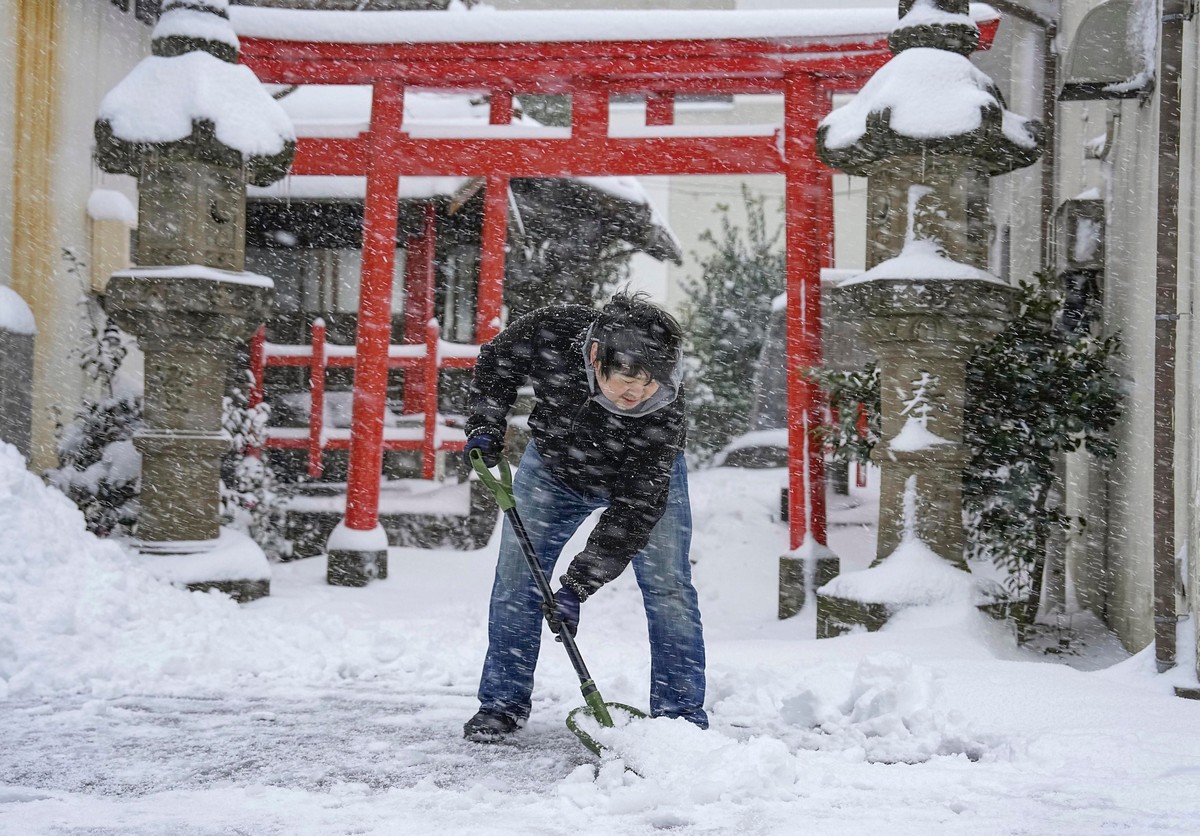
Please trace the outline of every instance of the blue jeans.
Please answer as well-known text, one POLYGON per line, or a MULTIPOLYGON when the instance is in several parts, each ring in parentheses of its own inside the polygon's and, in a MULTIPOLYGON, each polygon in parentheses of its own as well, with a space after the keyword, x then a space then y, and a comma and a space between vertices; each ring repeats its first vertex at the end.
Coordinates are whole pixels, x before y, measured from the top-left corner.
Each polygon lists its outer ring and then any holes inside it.
MULTIPOLYGON (((685 460, 681 454, 673 467, 666 510, 652 531, 648 545, 631 561, 643 597, 649 634, 651 666, 650 707, 652 716, 682 717, 704 728, 709 724, 703 705, 705 690, 705 653, 696 592, 691 581, 689 554, 692 526, 685 460)), ((489 614, 489 645, 478 694, 482 710, 504 713, 522 721, 529 716, 535 667, 542 637, 542 600, 511 524, 505 518, 489 614)), ((567 487, 544 466, 534 444, 530 443, 521 461, 513 485, 517 511, 526 528, 544 572, 550 577, 561 549, 591 512, 607 504, 604 499, 584 496, 567 487)))

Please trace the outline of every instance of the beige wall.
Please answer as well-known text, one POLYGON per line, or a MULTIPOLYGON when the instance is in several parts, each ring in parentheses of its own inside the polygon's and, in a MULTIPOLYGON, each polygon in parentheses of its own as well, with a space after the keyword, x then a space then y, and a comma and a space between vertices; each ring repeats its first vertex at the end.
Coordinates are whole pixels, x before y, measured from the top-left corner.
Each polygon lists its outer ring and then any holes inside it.
POLYGON ((3 202, 6 270, 12 286, 28 300, 38 321, 34 391, 34 469, 53 464, 55 410, 71 415, 84 389, 75 354, 82 332, 80 301, 89 276, 69 276, 61 251, 68 247, 86 262, 90 257, 91 225, 86 213, 87 196, 97 184, 134 194, 131 183, 108 182, 96 172, 91 162, 92 126, 100 99, 149 49, 149 29, 112 5, 94 0, 21 0, 9 4, 3 51, 4 86, 0 87, 4 107, 11 113, 0 136, 11 163, 12 186, 3 202))
MULTIPOLYGON (((15 129, 13 120, 17 53, 15 32, 18 24, 18 0, 5 0, 0 13, 0 113, 6 114, 6 118, 0 119, 0 172, 12 172, 15 129)), ((11 263, 13 203, 11 199, 0 199, 0 284, 12 285, 11 263)))

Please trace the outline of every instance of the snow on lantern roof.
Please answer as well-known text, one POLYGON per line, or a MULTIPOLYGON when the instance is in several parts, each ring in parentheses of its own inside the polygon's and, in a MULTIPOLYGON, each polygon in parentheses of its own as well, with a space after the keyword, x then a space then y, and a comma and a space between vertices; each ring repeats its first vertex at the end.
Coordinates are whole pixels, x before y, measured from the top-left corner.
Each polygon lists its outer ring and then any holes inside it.
POLYGON ((152 55, 145 58, 103 98, 95 125, 97 161, 104 171, 138 175, 144 155, 177 149, 209 162, 234 167, 246 166, 249 181, 263 186, 280 178, 289 168, 295 149, 295 132, 290 120, 249 68, 236 64, 238 40, 228 20, 228 0, 167 0, 153 34, 152 55))
MULTIPOLYGON (((574 42, 725 39, 744 38, 783 41, 805 40, 824 41, 886 35, 897 24, 897 9, 741 10, 588 10, 546 10, 354 11, 302 10, 237 6, 230 8, 230 18, 239 36, 275 40, 338 43, 443 43, 574 42)), ((976 23, 999 19, 999 13, 984 3, 971 3, 970 19, 976 23)))
POLYGON ((1036 161, 1039 153, 1040 124, 1005 109, 1002 97, 992 80, 961 54, 938 49, 908 48, 875 73, 851 101, 824 117, 818 129, 818 148, 822 161, 835 168, 857 174, 888 157, 929 152, 954 153, 977 157, 987 162, 989 174, 1005 173, 1036 161))
POLYGON ((103 99, 99 109, 97 132, 106 124, 114 141, 135 146, 164 145, 183 142, 197 134, 197 123, 209 123, 213 139, 245 160, 276 158, 294 146, 295 133, 288 117, 247 67, 226 63, 204 52, 191 52, 173 57, 147 56, 103 99))

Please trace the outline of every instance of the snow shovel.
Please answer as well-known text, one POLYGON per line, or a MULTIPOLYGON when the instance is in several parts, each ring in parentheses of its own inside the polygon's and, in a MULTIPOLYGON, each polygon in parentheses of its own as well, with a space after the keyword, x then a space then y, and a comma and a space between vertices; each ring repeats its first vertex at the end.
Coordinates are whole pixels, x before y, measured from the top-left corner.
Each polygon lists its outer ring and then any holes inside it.
POLYGON ((566 721, 567 728, 590 750, 600 756, 603 746, 578 725, 581 719, 590 718, 603 727, 614 727, 611 708, 632 718, 645 718, 647 714, 626 704, 604 702, 588 670, 572 635, 562 627, 554 613, 553 594, 546 576, 537 560, 535 551, 516 509, 512 488, 512 474, 508 462, 502 458, 499 463, 500 475, 499 480, 490 472, 478 450, 471 450, 469 456, 473 468, 483 483, 493 495, 514 530, 529 568, 536 582, 545 606, 543 610, 546 620, 564 647, 579 679, 581 693, 587 705, 571 710, 566 721))

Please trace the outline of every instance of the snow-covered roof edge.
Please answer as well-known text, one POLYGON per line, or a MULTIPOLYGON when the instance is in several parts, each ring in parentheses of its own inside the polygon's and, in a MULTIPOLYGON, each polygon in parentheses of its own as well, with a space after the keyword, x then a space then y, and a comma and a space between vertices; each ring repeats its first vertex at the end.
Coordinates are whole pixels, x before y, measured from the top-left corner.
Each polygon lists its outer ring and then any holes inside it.
MULTIPOLYGON (((422 11, 319 11, 233 6, 229 11, 235 32, 241 37, 333 43, 464 43, 689 40, 744 38, 780 41, 794 39, 844 39, 868 36, 884 37, 895 27, 898 17, 897 8, 833 10, 627 10, 615 15, 612 10, 533 10, 454 12, 422 11)), ((971 3, 970 18, 977 23, 999 20, 999 12, 984 3, 971 3)))

